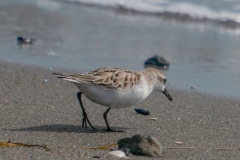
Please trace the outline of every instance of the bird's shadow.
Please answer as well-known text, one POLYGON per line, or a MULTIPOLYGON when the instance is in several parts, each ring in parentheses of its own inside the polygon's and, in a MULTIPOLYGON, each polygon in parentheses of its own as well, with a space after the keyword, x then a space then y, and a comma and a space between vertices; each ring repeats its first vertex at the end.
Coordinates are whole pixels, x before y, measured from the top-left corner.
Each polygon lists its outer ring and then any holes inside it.
MULTIPOLYGON (((76 125, 68 125, 58 124, 54 124, 52 125, 47 125, 37 126, 21 128, 11 129, 5 129, 3 130, 14 131, 33 131, 50 132, 68 132, 85 133, 107 133, 106 129, 105 131, 105 126, 98 126, 94 128, 97 130, 93 130, 90 126, 87 128, 82 128, 82 126, 76 125)), ((127 129, 129 128, 116 127, 112 127, 112 129, 117 131, 121 131, 125 132, 126 128, 127 129)))

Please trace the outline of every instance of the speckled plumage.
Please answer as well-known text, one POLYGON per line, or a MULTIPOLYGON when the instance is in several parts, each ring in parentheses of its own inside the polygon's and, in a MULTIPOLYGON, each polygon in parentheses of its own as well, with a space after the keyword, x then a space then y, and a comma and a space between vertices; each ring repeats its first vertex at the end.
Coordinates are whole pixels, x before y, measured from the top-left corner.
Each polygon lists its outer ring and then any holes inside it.
MULTIPOLYGON (((87 98, 96 103, 104 106, 109 107, 107 111, 103 114, 109 131, 110 128, 107 122, 106 117, 107 114, 111 107, 112 108, 121 108, 130 107, 140 102, 146 98, 154 91, 160 91, 166 95, 171 102, 172 99, 165 87, 166 80, 166 76, 159 70, 154 68, 147 68, 139 72, 135 71, 118 68, 101 68, 82 74, 52 73, 59 76, 57 77, 73 83, 80 89, 80 93, 84 94, 87 98)), ((81 98, 78 97, 81 105, 81 98)))
POLYGON ((65 74, 56 74, 60 76, 59 78, 61 78, 68 81, 78 83, 85 83, 97 85, 101 86, 107 89, 121 90, 122 89, 129 89, 135 85, 139 83, 139 79, 141 78, 141 74, 137 72, 129 70, 122 69, 116 68, 101 68, 86 73, 77 75, 65 74))

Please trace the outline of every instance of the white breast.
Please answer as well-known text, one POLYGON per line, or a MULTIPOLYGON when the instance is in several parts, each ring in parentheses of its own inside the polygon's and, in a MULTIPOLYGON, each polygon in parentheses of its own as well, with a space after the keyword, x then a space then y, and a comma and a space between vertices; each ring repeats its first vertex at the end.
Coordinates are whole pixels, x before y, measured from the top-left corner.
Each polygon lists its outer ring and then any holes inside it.
POLYGON ((78 83, 76 84, 82 93, 92 101, 98 104, 109 107, 116 108, 121 108, 130 107, 140 102, 146 98, 152 91, 153 89, 148 87, 148 86, 145 79, 141 79, 139 85, 135 86, 130 89, 114 90, 103 88, 105 87, 90 84, 82 83, 78 83))

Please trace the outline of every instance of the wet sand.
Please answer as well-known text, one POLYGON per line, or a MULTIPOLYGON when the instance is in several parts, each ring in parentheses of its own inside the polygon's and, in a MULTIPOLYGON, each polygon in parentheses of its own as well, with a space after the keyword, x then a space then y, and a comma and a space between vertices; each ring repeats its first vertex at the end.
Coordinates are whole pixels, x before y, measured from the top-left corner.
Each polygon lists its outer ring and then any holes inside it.
MULTIPOLYGON (((194 91, 188 92, 167 88, 174 99, 172 103, 161 93, 154 93, 141 103, 134 107, 119 110, 113 109, 110 112, 108 117, 111 128, 127 131, 123 133, 108 133, 104 131, 105 124, 101 114, 107 109, 92 102, 83 96, 83 102, 91 122, 98 130, 94 131, 89 128, 85 130, 81 128, 81 111, 76 96, 78 89, 72 84, 56 78, 51 72, 60 72, 63 70, 51 70, 24 65, 13 64, 2 62, 0 64, 1 81, 0 86, 1 90, 0 95, 0 141, 7 141, 31 144, 48 145, 50 151, 37 147, 24 147, 0 148, 0 159, 87 159, 97 155, 103 159, 118 159, 110 156, 103 156, 110 150, 87 150, 86 148, 116 143, 118 139, 125 137, 131 137, 136 134, 152 135, 157 138, 164 148, 164 159, 239 159, 240 155, 240 126, 240 101, 235 99, 206 95, 198 93, 194 91), (152 115, 146 116, 135 113, 134 108, 141 108, 149 110, 152 115), (194 149, 180 149, 185 147, 193 147, 201 147, 194 149), (178 141, 183 142, 182 146, 174 143, 178 141), (151 117, 157 117, 156 121, 150 120, 151 117), (179 149, 168 149, 168 147, 179 148, 179 149)), ((130 159, 151 159, 151 157, 137 156, 129 154, 130 159)))

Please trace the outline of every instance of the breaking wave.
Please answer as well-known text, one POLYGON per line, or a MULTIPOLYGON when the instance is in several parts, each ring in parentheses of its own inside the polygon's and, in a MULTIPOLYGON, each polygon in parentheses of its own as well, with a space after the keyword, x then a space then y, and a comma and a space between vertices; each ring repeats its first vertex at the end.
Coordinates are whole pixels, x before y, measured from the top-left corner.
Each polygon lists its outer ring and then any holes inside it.
POLYGON ((174 2, 163 0, 62 0, 65 2, 76 3, 83 5, 106 8, 111 9, 122 12, 142 14, 162 17, 166 19, 173 19, 183 21, 188 21, 213 22, 234 27, 240 27, 240 3, 234 7, 238 9, 238 10, 213 9, 207 6, 181 1, 183 2, 174 2))

